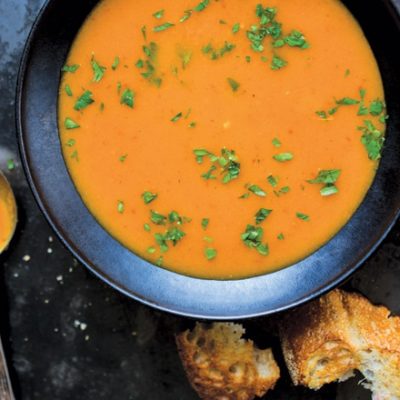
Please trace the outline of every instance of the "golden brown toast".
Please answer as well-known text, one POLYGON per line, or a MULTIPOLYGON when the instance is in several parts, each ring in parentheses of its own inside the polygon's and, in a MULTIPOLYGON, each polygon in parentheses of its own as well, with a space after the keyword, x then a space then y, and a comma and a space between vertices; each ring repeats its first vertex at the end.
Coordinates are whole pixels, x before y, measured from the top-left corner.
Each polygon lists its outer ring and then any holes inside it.
POLYGON ((297 309, 285 316, 280 327, 280 335, 284 356, 293 381, 297 385, 304 385, 316 390, 326 383, 337 381, 342 381, 352 376, 354 370, 358 369, 366 378, 364 385, 372 390, 375 398, 381 400, 391 400, 400 399, 400 317, 390 317, 390 312, 384 307, 374 306, 366 299, 360 295, 347 293, 341 290, 335 290, 321 298, 297 309))
POLYGON ((279 368, 275 362, 271 349, 261 350, 255 347, 252 341, 241 338, 245 331, 240 324, 226 323, 214 323, 209 325, 197 323, 193 330, 184 332, 176 337, 177 344, 180 356, 190 382, 201 398, 205 400, 250 400, 263 395, 269 390, 273 388, 280 375, 279 368))

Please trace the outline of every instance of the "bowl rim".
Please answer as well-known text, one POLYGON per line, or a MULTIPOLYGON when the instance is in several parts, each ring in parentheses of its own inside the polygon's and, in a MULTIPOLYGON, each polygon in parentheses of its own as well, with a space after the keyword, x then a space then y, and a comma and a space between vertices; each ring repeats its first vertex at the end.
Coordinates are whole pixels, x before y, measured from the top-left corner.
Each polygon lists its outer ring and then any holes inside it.
MULTIPOLYGON (((379 224, 380 229, 375 238, 364 243, 363 249, 357 255, 340 273, 332 273, 325 279, 323 284, 317 284, 312 291, 307 287, 303 292, 286 304, 257 308, 252 311, 240 311, 241 307, 235 312, 224 309, 226 302, 207 310, 203 307, 194 306, 193 300, 187 309, 176 306, 179 302, 175 301, 173 306, 168 302, 162 301, 147 294, 136 292, 119 280, 104 271, 101 266, 97 265, 89 255, 82 251, 82 246, 71 240, 64 228, 66 223, 61 223, 48 201, 47 193, 43 193, 43 181, 39 181, 37 174, 32 171, 32 156, 26 136, 26 130, 23 123, 24 115, 24 94, 26 87, 27 76, 30 67, 29 63, 37 35, 50 8, 56 4, 58 0, 47 0, 42 7, 30 31, 21 59, 16 89, 16 122, 18 139, 22 163, 28 182, 39 208, 58 237, 67 249, 84 265, 95 275, 115 289, 127 296, 159 310, 182 316, 201 319, 218 320, 231 320, 251 318, 277 313, 297 306, 313 299, 336 287, 351 276, 375 250, 385 238, 397 220, 400 214, 400 203, 391 211, 391 215, 379 224)), ((157 270, 152 273, 153 278, 166 277, 174 289, 183 284, 188 285, 188 289, 192 290, 206 281, 208 286, 207 293, 217 295, 222 302, 221 296, 228 294, 227 290, 237 290, 240 294, 245 286, 257 290, 255 301, 261 301, 259 297, 263 291, 276 290, 281 283, 286 283, 287 275, 291 275, 296 284, 305 277, 299 273, 318 266, 323 267, 317 253, 322 249, 328 248, 328 253, 334 251, 338 242, 337 237, 348 228, 368 198, 374 195, 372 188, 376 185, 377 178, 385 158, 385 153, 374 181, 360 207, 341 231, 334 236, 329 242, 307 258, 289 267, 269 274, 236 280, 208 280, 181 275, 152 265, 125 249, 138 263, 157 270), (267 282, 276 277, 273 287, 267 282), (310 258, 315 258, 310 268, 309 263, 310 258), (302 269, 292 274, 301 264, 302 269)), ((391 5, 398 21, 400 14, 400 0, 384 1, 391 5)), ((245 289, 244 293, 249 294, 249 289, 245 289)), ((204 292, 203 288, 197 295, 204 292)), ((84 206, 87 213, 91 213, 84 206)), ((117 246, 124 247, 117 242, 117 246)), ((357 219, 362 219, 360 214, 357 219)), ((313 278, 306 274, 309 279, 313 278)), ((99 226, 100 231, 104 229, 99 226)))

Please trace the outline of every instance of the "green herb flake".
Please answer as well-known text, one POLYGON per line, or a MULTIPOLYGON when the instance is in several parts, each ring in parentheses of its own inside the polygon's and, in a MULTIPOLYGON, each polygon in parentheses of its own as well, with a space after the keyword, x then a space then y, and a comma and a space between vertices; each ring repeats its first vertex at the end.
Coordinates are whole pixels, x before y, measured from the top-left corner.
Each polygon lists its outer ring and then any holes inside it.
POLYGON ((64 122, 64 125, 66 129, 76 129, 80 127, 80 125, 73 120, 71 118, 67 117, 64 122))
POLYGON ((221 19, 220 21, 219 19, 219 24, 224 25, 228 24, 227 23, 226 21, 221 19))
POLYGON ((151 203, 152 202, 156 199, 157 199, 158 195, 159 194, 155 194, 149 191, 145 191, 141 196, 143 200, 146 205, 151 203))
POLYGON ((278 178, 275 177, 271 175, 267 177, 267 180, 271 186, 275 188, 278 184, 278 178))
POLYGON ((8 171, 13 171, 15 168, 15 163, 13 159, 9 159, 8 161, 7 159, 7 167, 8 171))
POLYGON ((197 12, 201 12, 202 11, 209 5, 210 1, 211 0, 205 0, 201 1, 197 6, 195 6, 193 10, 197 12))
POLYGON ((294 157, 292 153, 288 152, 283 152, 285 153, 280 153, 273 156, 273 159, 279 162, 284 162, 291 161, 294 157))
POLYGON ((167 218, 166 216, 162 215, 155 211, 151 210, 150 216, 151 222, 152 222, 156 225, 165 225, 167 218))
POLYGON ((147 39, 147 28, 146 26, 142 26, 141 30, 143 37, 146 42, 147 39))
POLYGON ((163 9, 158 11, 157 11, 151 15, 153 16, 153 17, 157 19, 161 19, 164 15, 165 10, 163 9))
POLYGON ((255 215, 256 226, 262 223, 272 212, 273 211, 265 208, 261 208, 255 215))
POLYGON ((125 162, 128 156, 127 154, 120 156, 119 159, 120 162, 123 163, 125 162))
POLYGON ((216 176, 213 175, 213 172, 217 170, 217 167, 213 165, 212 165, 209 170, 205 173, 200 176, 206 180, 213 180, 217 179, 216 176))
POLYGON ((320 118, 325 120, 328 119, 328 116, 326 112, 324 111, 316 111, 316 113, 320 118))
POLYGON ((235 23, 232 28, 232 32, 235 34, 239 32, 240 28, 240 23, 235 23))
POLYGON ((144 67, 144 61, 141 59, 139 59, 135 64, 136 67, 141 69, 142 68, 144 67))
POLYGON ((336 104, 343 106, 345 106, 359 104, 360 102, 359 100, 348 97, 345 97, 338 100, 336 100, 336 104))
POLYGON ((271 65, 271 69, 274 70, 279 70, 286 66, 287 65, 287 61, 286 61, 275 54, 272 59, 271 65))
POLYGON ((280 148, 282 144, 281 145, 281 141, 277 138, 274 138, 272 141, 272 145, 276 148, 280 148))
POLYGON ((257 185, 253 185, 255 184, 248 186, 248 190, 257 196, 261 197, 265 197, 266 196, 266 192, 261 188, 257 185))
POLYGON ((351 72, 350 69, 346 69, 345 72, 345 77, 348 77, 349 76, 351 72))
POLYGON ((72 139, 70 139, 66 142, 66 146, 68 147, 72 147, 76 144, 76 140, 71 138, 72 139))
POLYGON ((79 155, 77 150, 76 150, 74 151, 73 151, 70 157, 78 162, 79 162, 79 155))
POLYGON ((152 246, 148 248, 147 251, 149 254, 154 254, 156 252, 156 248, 152 246))
POLYGON ((67 96, 72 97, 73 95, 73 93, 69 85, 67 83, 64 88, 65 92, 66 92, 67 96))
POLYGON ((233 92, 237 92, 240 87, 240 84, 238 82, 231 78, 227 78, 227 80, 233 92))
POLYGON ((370 105, 369 110, 370 114, 374 116, 378 116, 382 114, 383 113, 385 109, 385 105, 384 104, 381 100, 377 99, 373 101, 372 101, 370 105))
POLYGON ((166 30, 174 26, 174 24, 169 22, 167 22, 161 25, 156 26, 153 28, 153 32, 161 32, 166 30))
POLYGON ((190 128, 195 128, 197 125, 198 124, 194 121, 191 121, 188 126, 190 128))
POLYGON ((202 53, 208 55, 210 59, 215 61, 222 57, 226 54, 232 52, 236 47, 237 46, 227 41, 225 41, 224 46, 219 49, 215 49, 210 43, 202 48, 202 53))
POLYGON ((190 18, 192 14, 192 10, 187 10, 187 12, 186 10, 184 14, 179 20, 179 22, 182 23, 184 22, 190 18))
POLYGON ((103 112, 105 107, 104 103, 102 102, 100 105, 100 111, 103 112))
POLYGON ((204 250, 204 254, 207 259, 208 260, 210 261, 217 257, 217 250, 213 248, 207 248, 204 250))
POLYGON ((290 192, 290 188, 289 186, 285 186, 276 191, 274 191, 274 193, 277 197, 281 197, 279 196, 286 194, 290 192))
POLYGON ((201 222, 201 225, 204 230, 206 230, 208 226, 210 221, 209 218, 203 218, 201 222))
POLYGON ((320 194, 325 197, 333 195, 338 193, 339 191, 337 187, 333 184, 329 184, 320 189, 320 194))
POLYGON ((172 122, 176 122, 180 120, 182 118, 183 114, 184 113, 180 112, 177 114, 173 117, 172 117, 170 121, 172 122))
POLYGON ((143 226, 143 227, 146 232, 150 232, 151 230, 151 226, 147 223, 146 222, 143 226))
POLYGON ((91 61, 91 65, 93 70, 94 75, 92 81, 95 82, 100 82, 103 77, 106 70, 106 67, 100 65, 93 57, 91 61))
POLYGON ((130 89, 126 89, 123 93, 121 97, 120 103, 127 106, 131 108, 135 107, 134 106, 135 93, 131 90, 130 89))
POLYGON ((262 244, 263 233, 263 229, 260 227, 256 227, 252 225, 247 225, 245 232, 241 234, 241 238, 243 242, 247 247, 256 249, 261 255, 267 256, 269 253, 269 248, 267 244, 262 244))
POLYGON ((124 213, 125 208, 124 203, 125 202, 119 201, 118 202, 117 209, 120 214, 124 213))
POLYGON ((191 51, 187 50, 181 50, 178 55, 181 60, 182 64, 182 68, 185 69, 190 62, 192 58, 193 53, 191 51))
POLYGON ((297 218, 304 221, 308 221, 306 222, 310 221, 310 217, 307 215, 303 213, 299 212, 297 212, 296 215, 297 218))
POLYGON ((306 182, 313 184, 335 184, 338 179, 341 173, 341 170, 337 169, 332 169, 330 170, 321 170, 318 174, 318 175, 315 179, 309 180, 306 182))
POLYGON ((87 90, 78 98, 75 104, 74 108, 76 111, 80 111, 84 109, 94 102, 93 98, 92 97, 93 93, 87 90))
POLYGON ((247 63, 250 63, 251 61, 251 57, 250 56, 246 56, 245 59, 247 63))
POLYGON ((367 151, 369 158, 374 161, 381 158, 381 152, 382 152, 385 139, 382 132, 378 130, 372 122, 368 120, 364 120, 364 126, 357 128, 364 133, 361 138, 362 145, 363 144, 367 151))
POLYGON ((74 73, 79 69, 80 65, 76 64, 72 65, 64 65, 62 68, 62 72, 74 73))
POLYGON ((277 237, 278 240, 284 240, 285 238, 283 233, 280 233, 277 237))
POLYGON ((291 47, 298 47, 302 49, 307 49, 309 46, 303 34, 296 30, 294 30, 290 32, 290 33, 285 39, 285 43, 287 44, 291 47))
POLYGON ((115 71, 118 67, 120 63, 120 59, 117 55, 114 59, 112 66, 111 65, 112 70, 114 70, 115 71))

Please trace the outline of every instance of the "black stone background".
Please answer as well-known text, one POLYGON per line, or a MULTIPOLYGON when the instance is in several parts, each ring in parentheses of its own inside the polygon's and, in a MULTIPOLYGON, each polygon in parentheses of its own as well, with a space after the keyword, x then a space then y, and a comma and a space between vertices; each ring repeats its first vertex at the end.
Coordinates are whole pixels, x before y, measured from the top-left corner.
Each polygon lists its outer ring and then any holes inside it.
MULTIPOLYGON (((0 257, 0 328, 7 354, 17 399, 32 400, 194 400, 198 398, 188 384, 178 358, 172 335, 189 324, 187 320, 154 311, 117 293, 93 276, 70 255, 53 234, 33 199, 19 161, 14 120, 14 96, 19 60, 26 38, 44 0, 0 0, 0 168, 6 172, 15 190, 19 207, 19 222, 16 235, 8 251, 0 257), (6 163, 8 159, 16 160, 16 170, 7 171, 6 163), (30 256, 30 261, 24 261, 25 256, 30 256)), ((386 305, 395 313, 400 313, 400 227, 398 223, 385 242, 346 286, 360 291, 372 300, 386 305)), ((274 400, 292 400, 370 399, 370 394, 358 385, 360 377, 339 385, 329 385, 317 393, 292 387, 284 366, 282 366, 283 380, 264 398, 274 400)), ((270 320, 266 318, 244 322, 248 332, 260 346, 273 346, 276 357, 281 361, 280 350, 276 339, 271 333, 270 320)))

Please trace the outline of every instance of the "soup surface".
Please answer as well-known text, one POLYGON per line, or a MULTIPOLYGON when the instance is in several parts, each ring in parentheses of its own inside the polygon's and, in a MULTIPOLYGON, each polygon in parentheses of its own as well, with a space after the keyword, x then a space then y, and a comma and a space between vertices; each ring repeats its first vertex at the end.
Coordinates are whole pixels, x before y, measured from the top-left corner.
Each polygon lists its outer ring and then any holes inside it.
POLYGON ((339 1, 271 0, 261 6, 254 0, 178 0, 171 2, 159 0, 103 0, 89 17, 78 35, 63 69, 59 103, 59 124, 64 157, 73 180, 87 207, 108 232, 128 248, 157 265, 182 273, 199 277, 223 279, 244 277, 269 272, 289 265, 307 256, 329 240, 350 218, 364 197, 373 179, 384 141, 385 119, 384 93, 376 61, 358 24, 339 1))

